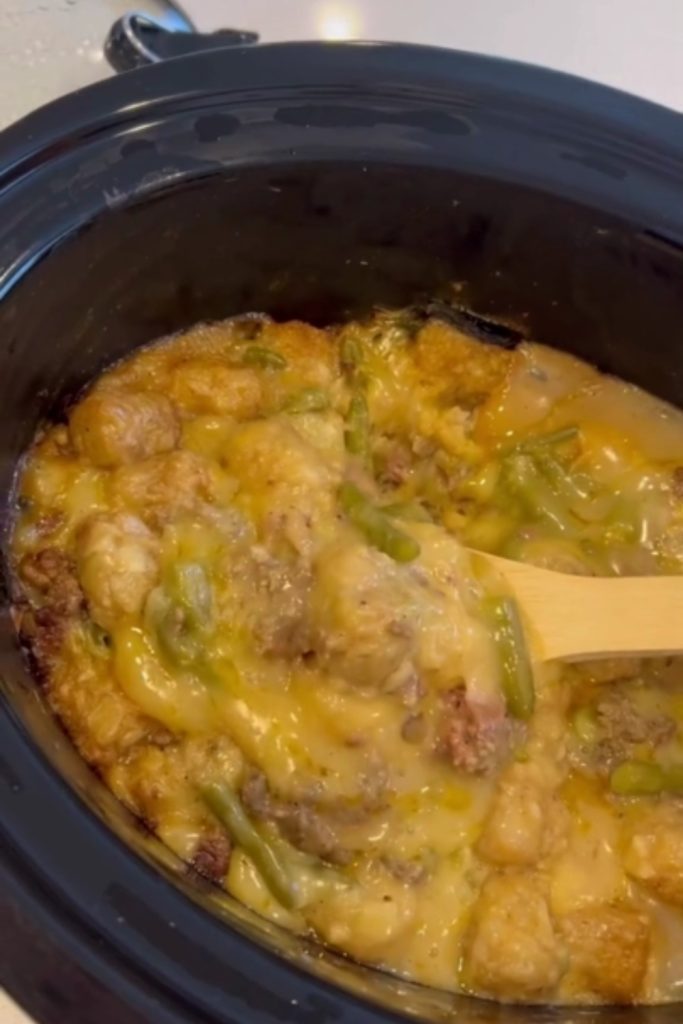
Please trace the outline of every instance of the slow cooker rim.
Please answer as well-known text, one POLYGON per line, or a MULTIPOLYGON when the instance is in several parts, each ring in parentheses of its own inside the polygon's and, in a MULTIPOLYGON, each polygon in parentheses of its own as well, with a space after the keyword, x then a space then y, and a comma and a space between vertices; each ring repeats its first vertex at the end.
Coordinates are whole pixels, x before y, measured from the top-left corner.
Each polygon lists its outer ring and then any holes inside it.
POLYGON ((683 113, 610 86, 554 69, 500 57, 428 45, 361 40, 338 42, 284 42, 222 48, 168 60, 100 81, 58 98, 0 131, 0 190, 11 185, 16 175, 28 171, 53 154, 52 147, 57 141, 70 139, 70 145, 77 145, 80 131, 104 130, 116 124, 150 115, 166 103, 177 105, 208 94, 206 74, 210 71, 226 78, 220 92, 227 96, 236 90, 232 75, 240 75, 242 89, 248 76, 255 73, 260 89, 304 85, 297 77, 306 68, 329 84, 364 78, 365 74, 390 74, 409 84, 416 74, 451 87, 476 88, 504 97, 506 104, 540 102, 548 115, 569 114, 588 118, 601 131, 620 132, 623 137, 651 145, 654 140, 667 160, 683 161, 683 113))

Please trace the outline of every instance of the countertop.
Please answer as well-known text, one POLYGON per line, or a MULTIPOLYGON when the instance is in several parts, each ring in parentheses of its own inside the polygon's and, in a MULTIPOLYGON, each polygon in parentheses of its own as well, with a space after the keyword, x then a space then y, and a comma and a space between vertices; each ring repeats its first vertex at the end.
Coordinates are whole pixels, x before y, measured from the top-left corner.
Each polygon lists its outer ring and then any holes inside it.
MULTIPOLYGON (((202 30, 224 27, 256 29, 264 41, 320 38, 333 39, 364 38, 429 43, 515 58, 573 72, 647 97, 683 111, 683 0, 475 0, 423 0, 418 4, 401 4, 393 0, 183 0, 181 5, 202 30)), ((169 0, 0 0, 0 128, 58 95, 110 74, 100 46, 109 26, 129 8, 154 14, 168 8, 169 0)))

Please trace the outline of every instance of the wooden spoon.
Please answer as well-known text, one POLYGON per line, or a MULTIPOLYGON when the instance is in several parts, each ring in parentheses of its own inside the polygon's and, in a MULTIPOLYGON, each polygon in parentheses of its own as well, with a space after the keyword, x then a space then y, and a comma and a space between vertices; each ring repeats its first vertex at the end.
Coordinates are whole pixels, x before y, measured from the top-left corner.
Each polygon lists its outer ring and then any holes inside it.
POLYGON ((533 659, 542 661, 555 660, 575 661, 622 656, 649 656, 683 654, 683 576, 639 577, 591 577, 565 574, 479 552, 472 552, 493 568, 504 580, 519 606, 533 659))

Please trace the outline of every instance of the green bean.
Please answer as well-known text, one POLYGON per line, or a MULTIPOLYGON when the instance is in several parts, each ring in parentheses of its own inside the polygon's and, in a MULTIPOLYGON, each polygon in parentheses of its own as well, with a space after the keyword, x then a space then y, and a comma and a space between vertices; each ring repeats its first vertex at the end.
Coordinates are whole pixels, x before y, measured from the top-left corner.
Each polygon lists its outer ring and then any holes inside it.
POLYGON ((171 597, 175 599, 184 612, 186 624, 192 629, 202 631, 206 629, 210 622, 212 610, 212 598, 211 587, 204 568, 198 563, 175 563, 170 572, 167 590, 171 597))
POLYGON ((362 362, 363 357, 362 348, 357 339, 347 334, 342 338, 340 349, 340 362, 343 370, 348 371, 352 371, 358 368, 362 362))
POLYGON ((551 485, 555 494, 571 505, 577 503, 582 507, 594 497, 594 483, 584 474, 569 474, 557 457, 548 450, 574 438, 579 434, 578 427, 572 426, 535 438, 531 438, 517 446, 511 454, 531 456, 535 467, 551 485))
POLYGON ((595 711, 592 707, 583 706, 576 709, 572 719, 572 724, 574 731, 579 739, 584 743, 588 745, 594 744, 598 740, 600 731, 595 711))
POLYGON ((341 485, 339 493, 341 507, 355 526, 363 533, 370 544, 382 551, 398 562, 408 562, 413 560, 420 554, 420 545, 413 537, 397 529, 390 521, 383 511, 374 506, 356 486, 348 482, 341 485))
POLYGON ((261 346, 254 345, 246 347, 242 355, 242 364, 276 370, 284 369, 287 365, 287 360, 279 353, 271 349, 261 346))
POLYGON ((603 542, 612 543, 628 543, 637 541, 640 533, 641 524, 638 520, 636 508, 623 497, 617 497, 610 514, 602 524, 604 532, 602 538, 603 542))
POLYGON ((196 634, 192 631, 187 629, 177 605, 171 604, 166 611, 158 620, 156 624, 156 634, 163 650, 172 662, 181 667, 192 667, 201 656, 203 648, 196 634))
POLYGON ((502 556, 516 561, 529 562, 541 568, 547 568, 566 573, 581 575, 604 575, 603 564, 594 551, 590 550, 584 543, 572 538, 562 537, 530 537, 517 535, 512 537, 498 551, 502 556))
POLYGON ((200 792, 204 801, 215 816, 226 828, 235 844, 241 848, 250 858, 274 897, 286 908, 294 909, 302 905, 301 895, 294 879, 283 863, 273 844, 269 843, 260 833, 247 815, 237 794, 226 784, 214 784, 202 788, 200 792))
POLYGON ((484 604, 483 610, 486 617, 492 625, 502 671, 502 687, 508 709, 514 717, 524 720, 529 719, 533 713, 535 702, 535 692, 533 675, 517 605, 513 598, 490 598, 484 604))
POLYGON ((347 427, 345 433, 345 443, 347 451, 360 457, 365 461, 369 460, 370 451, 369 416, 367 404, 364 394, 360 389, 356 389, 351 399, 347 416, 347 427))
POLYGON ((176 666, 183 668, 192 666, 199 657, 202 649, 198 638, 193 630, 188 630, 184 612, 178 603, 173 601, 162 587, 157 587, 150 594, 145 605, 145 616, 146 628, 155 635, 162 652, 176 666))
POLYGON ((614 769, 610 777, 610 789, 618 795, 627 796, 645 796, 666 793, 677 795, 683 794, 683 765, 679 764, 664 766, 655 763, 634 760, 622 762, 614 769))
POLYGON ((679 795, 683 794, 683 766, 681 763, 662 768, 664 774, 665 786, 666 791, 673 794, 679 795))
POLYGON ((422 522, 432 523, 433 519, 427 510, 418 502, 401 502, 386 505, 381 507, 380 511, 384 514, 392 518, 396 518, 422 522))
POLYGON ((566 507, 553 491, 547 481, 538 473, 530 456, 526 455, 513 455, 507 461, 505 476, 511 489, 525 504, 529 512, 538 518, 545 519, 563 533, 575 533, 577 524, 566 507))
POLYGON ((642 796, 660 794, 665 788, 665 775, 660 765, 641 761, 634 760, 622 762, 612 771, 609 782, 610 788, 615 794, 623 796, 642 796))
POLYGON ((168 611, 171 605, 171 601, 164 589, 160 585, 151 591, 146 601, 144 609, 144 621, 145 627, 148 632, 156 632, 160 620, 168 611))
POLYGON ((311 388, 304 390, 293 396, 285 405, 285 410, 290 413, 297 414, 312 412, 323 411, 329 408, 330 402, 329 396, 324 390, 317 388, 311 388))
POLYGON ((627 541, 635 539, 638 533, 633 510, 622 499, 606 492, 598 490, 594 482, 586 474, 569 474, 553 455, 544 451, 536 451, 533 455, 534 463, 550 483, 557 494, 567 502, 572 513, 580 520, 589 524, 602 522, 611 535, 621 540, 627 541))
POLYGON ((544 435, 540 435, 526 439, 516 444, 513 450, 522 453, 533 453, 536 449, 541 448, 556 447, 568 441, 573 440, 579 436, 579 428, 574 425, 556 430, 544 435))
POLYGON ((204 653, 205 645, 204 641, 211 627, 212 599, 211 588, 203 567, 196 563, 175 563, 167 574, 164 587, 158 587, 150 593, 145 610, 145 617, 148 625, 156 634, 160 647, 173 664, 183 668, 190 667, 196 668, 204 653))
POLYGON ((556 493, 569 502, 585 502, 592 497, 590 486, 586 480, 569 474, 555 456, 546 451, 538 451, 533 454, 534 463, 553 487, 556 493))

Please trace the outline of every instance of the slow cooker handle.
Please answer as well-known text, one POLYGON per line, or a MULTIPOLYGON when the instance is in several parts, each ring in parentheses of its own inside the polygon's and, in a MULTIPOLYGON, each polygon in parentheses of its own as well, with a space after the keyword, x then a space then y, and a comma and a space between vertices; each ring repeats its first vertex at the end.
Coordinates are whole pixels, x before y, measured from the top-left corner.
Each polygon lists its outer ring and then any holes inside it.
POLYGON ((104 44, 104 53, 109 63, 116 72, 123 72, 176 57, 184 56, 202 51, 234 46, 255 44, 259 38, 256 32, 224 29, 209 33, 202 33, 194 31, 173 31, 146 15, 138 13, 130 13, 120 18, 112 27, 104 44))

